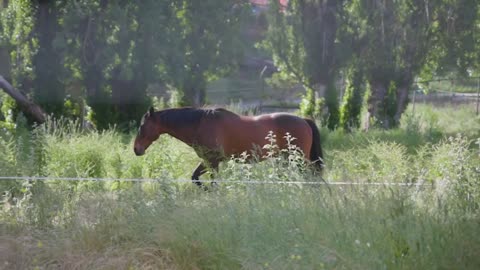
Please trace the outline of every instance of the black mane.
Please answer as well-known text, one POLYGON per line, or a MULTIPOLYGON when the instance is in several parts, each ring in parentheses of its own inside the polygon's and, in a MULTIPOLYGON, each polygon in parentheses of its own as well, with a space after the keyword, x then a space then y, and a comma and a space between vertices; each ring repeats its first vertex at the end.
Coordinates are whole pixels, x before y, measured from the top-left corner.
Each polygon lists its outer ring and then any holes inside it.
POLYGON ((185 107, 183 108, 175 108, 159 111, 155 113, 156 118, 164 125, 167 127, 174 127, 185 126, 194 127, 198 125, 202 119, 207 117, 212 119, 220 117, 222 114, 227 113, 234 114, 226 109, 220 108, 201 108, 185 107))

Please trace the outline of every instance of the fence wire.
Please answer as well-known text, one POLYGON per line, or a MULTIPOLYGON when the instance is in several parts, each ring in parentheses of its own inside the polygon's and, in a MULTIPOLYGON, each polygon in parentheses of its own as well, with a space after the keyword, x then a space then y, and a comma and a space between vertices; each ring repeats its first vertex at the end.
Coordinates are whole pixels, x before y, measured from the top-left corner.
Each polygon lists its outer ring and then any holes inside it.
POLYGON ((218 184, 235 184, 276 185, 315 185, 338 186, 404 186, 409 187, 432 186, 434 185, 431 183, 407 183, 385 182, 373 182, 359 181, 355 182, 339 181, 275 181, 268 180, 266 181, 256 180, 222 180, 220 179, 204 180, 174 179, 141 178, 106 178, 84 177, 53 177, 31 176, 0 176, 0 180, 7 180, 44 181, 90 181, 105 182, 110 181, 133 182, 159 182, 182 183, 190 183, 194 182, 203 183, 209 183, 214 182, 218 184))

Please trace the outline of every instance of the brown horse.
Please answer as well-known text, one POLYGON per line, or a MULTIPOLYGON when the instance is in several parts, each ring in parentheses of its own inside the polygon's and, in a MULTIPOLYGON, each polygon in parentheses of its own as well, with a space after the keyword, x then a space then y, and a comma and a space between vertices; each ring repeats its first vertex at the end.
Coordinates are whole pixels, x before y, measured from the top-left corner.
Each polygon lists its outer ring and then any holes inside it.
MULTIPOLYGON (((134 151, 137 156, 143 155, 148 147, 163 134, 168 134, 182 141, 193 148, 199 157, 203 159, 192 175, 192 181, 201 187, 199 177, 206 172, 207 167, 217 170, 220 162, 233 156, 238 156, 245 152, 249 153, 255 149, 259 151, 267 151, 261 147, 269 143, 265 136, 271 131, 278 138, 283 138, 287 132, 296 139, 293 143, 303 151, 306 159, 310 160, 320 172, 323 167, 323 158, 319 131, 314 121, 285 113, 266 114, 252 117, 238 115, 225 109, 219 108, 212 109, 187 107, 162 110, 156 112, 152 108, 144 115, 134 143, 134 151)), ((280 150, 286 148, 287 140, 277 139, 277 144, 280 150)), ((262 152, 259 156, 263 157, 266 153, 262 152)))

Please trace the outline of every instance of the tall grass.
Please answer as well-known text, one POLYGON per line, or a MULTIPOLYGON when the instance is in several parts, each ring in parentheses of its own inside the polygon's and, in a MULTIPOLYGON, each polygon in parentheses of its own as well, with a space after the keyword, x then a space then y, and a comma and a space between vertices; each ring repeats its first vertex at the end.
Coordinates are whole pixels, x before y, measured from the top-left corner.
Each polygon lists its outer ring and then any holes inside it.
MULTIPOLYGON (((259 163, 248 163, 244 156, 224 163, 216 177, 225 180, 254 180, 279 182, 275 185, 218 184, 205 192, 188 183, 174 183, 174 179, 188 179, 199 160, 191 149, 167 136, 163 136, 141 157, 134 156, 132 149, 133 136, 121 134, 113 130, 102 132, 78 130, 76 123, 53 121, 31 132, 18 125, 16 130, 0 133, 0 174, 5 175, 29 175, 70 177, 155 178, 158 182, 138 183, 115 181, 98 182, 50 181, 42 182, 0 181, 2 196, 0 219, 0 269, 353 269, 476 269, 480 267, 478 226, 480 218, 480 140, 473 129, 466 129, 461 125, 445 127, 447 122, 425 120, 422 108, 415 117, 405 118, 400 129, 388 131, 355 132, 349 135, 321 130, 327 165, 323 177, 331 181, 424 183, 424 186, 316 186, 279 184, 284 180, 319 181, 318 176, 310 173, 307 166, 293 148, 286 153, 277 156, 273 137, 267 147, 271 152, 269 160, 259 163)), ((426 109, 426 114, 442 114, 444 112, 426 109)), ((471 125, 479 125, 476 119, 471 125)))
POLYGON ((378 269, 429 269, 434 268, 477 269, 480 264, 476 251, 480 248, 478 233, 478 213, 473 211, 450 211, 449 202, 431 190, 346 187, 332 189, 288 186, 276 187, 266 186, 222 188, 207 193, 194 190, 168 195, 154 195, 138 187, 119 192, 79 193, 72 199, 60 191, 50 191, 27 203, 31 207, 52 210, 54 204, 45 194, 67 202, 72 200, 67 211, 50 218, 51 224, 33 223, 27 227, 25 223, 15 224, 4 218, 0 238, 1 259, 13 269, 22 269, 35 267, 89 269, 97 268, 144 269, 154 268, 175 269, 325 269, 339 268, 378 269))

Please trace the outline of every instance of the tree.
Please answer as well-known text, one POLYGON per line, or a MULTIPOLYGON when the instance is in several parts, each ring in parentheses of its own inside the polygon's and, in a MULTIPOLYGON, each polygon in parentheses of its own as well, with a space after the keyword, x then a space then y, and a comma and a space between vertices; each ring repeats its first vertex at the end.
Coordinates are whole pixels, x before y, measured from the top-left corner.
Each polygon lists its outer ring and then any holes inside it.
POLYGON ((205 89, 208 82, 227 74, 236 68, 243 55, 243 44, 241 31, 246 19, 245 6, 234 0, 209 0, 205 1, 189 0, 177 0, 172 3, 174 16, 170 21, 168 32, 169 42, 168 54, 163 54, 165 63, 162 67, 166 81, 181 92, 182 97, 180 105, 192 105, 196 106, 203 105, 206 99, 205 89))
MULTIPOLYGON (((9 3, 3 2, 3 6, 0 15, 0 28, 1 32, 0 37, 0 46, 2 47, 3 55, 6 59, 2 61, 2 69, 9 69, 2 72, 6 77, 3 87, 5 89, 15 87, 22 90, 21 96, 24 97, 32 91, 34 75, 33 68, 32 59, 35 52, 35 45, 33 41, 32 36, 34 25, 33 14, 33 10, 31 1, 16 1, 9 3), (12 82, 13 86, 9 85, 8 81, 12 82)), ((19 103, 12 100, 8 102, 3 101, 2 108, 3 113, 11 112, 14 120, 17 114, 22 108, 19 103)), ((11 96, 13 100, 16 97, 11 96)))
POLYGON ((434 31, 436 8, 435 1, 411 0, 405 1, 383 0, 357 0, 349 3, 347 7, 349 14, 353 19, 352 27, 358 28, 357 32, 359 36, 353 46, 358 58, 362 59, 362 64, 365 68, 365 76, 370 85, 371 94, 368 100, 368 111, 370 115, 381 126, 387 128, 397 125, 408 101, 408 93, 414 79, 419 73, 425 64, 428 57, 428 51, 434 42, 434 31), (393 105, 393 109, 388 107, 393 105))
POLYGON ((9 62, 9 71, 10 79, 15 87, 22 90, 27 93, 31 92, 33 86, 34 70, 32 61, 36 48, 33 37, 33 33, 35 25, 33 3, 27 0, 21 0, 8 3, 1 11, 1 45, 7 53, 9 58, 5 63, 9 62))
POLYGON ((427 62, 421 73, 422 79, 426 80, 430 79, 434 76, 445 76, 454 73, 464 77, 468 76, 469 71, 478 73, 480 61, 480 2, 473 0, 453 0, 449 1, 438 1, 434 19, 435 23, 435 40, 429 48, 429 52, 427 62))
POLYGON ((22 93, 17 90, 4 78, 0 74, 0 87, 19 104, 21 109, 25 114, 25 115, 29 116, 38 123, 42 123, 45 122, 46 118, 45 114, 41 107, 34 103, 28 100, 22 93))
POLYGON ((33 3, 35 25, 33 35, 34 42, 38 44, 35 49, 35 54, 33 55, 32 62, 34 70, 33 93, 34 101, 44 108, 47 113, 52 113, 59 116, 63 113, 65 94, 65 89, 62 80, 63 62, 53 43, 58 30, 58 9, 60 8, 61 2, 53 0, 34 0, 33 3))
POLYGON ((183 95, 183 105, 199 105, 204 103, 206 82, 227 71, 234 65, 241 54, 241 49, 238 45, 241 13, 242 9, 235 9, 232 1, 211 0, 207 1, 160 1, 150 0, 137 2, 127 1, 69 1, 62 10, 61 24, 63 31, 57 38, 57 43, 64 47, 66 64, 74 81, 81 81, 85 88, 87 104, 92 108, 91 118, 98 127, 105 128, 114 123, 128 123, 133 120, 138 120, 150 103, 146 91, 150 84, 167 84, 181 91, 183 95))
POLYGON ((4 47, 9 53, 10 57, 12 82, 18 88, 23 90, 24 92, 33 94, 33 99, 44 108, 47 113, 53 113, 60 115, 62 111, 65 94, 61 79, 62 62, 53 45, 53 41, 57 28, 57 22, 56 11, 60 2, 43 0, 31 1, 18 0, 10 2, 2 11, 2 34, 4 41, 4 47))
POLYGON ((333 129, 338 123, 338 99, 335 87, 335 80, 340 64, 338 60, 336 50, 338 46, 336 42, 338 24, 337 18, 342 9, 342 0, 329 0, 325 1, 315 0, 297 0, 288 2, 288 7, 284 10, 278 1, 271 1, 266 46, 273 55, 275 63, 281 71, 294 78, 306 87, 325 95, 327 108, 329 113, 328 126, 333 129))
POLYGON ((57 39, 57 43, 64 47, 66 61, 66 65, 73 79, 71 83, 81 81, 82 86, 85 90, 87 104, 92 108, 91 119, 101 129, 107 128, 113 124, 127 124, 131 121, 138 120, 150 104, 146 94, 148 84, 159 80, 159 73, 157 64, 161 54, 161 45, 165 43, 161 37, 162 29, 167 24, 166 15, 169 11, 169 3, 157 1, 148 1, 134 2, 122 1, 118 2, 99 0, 97 1, 73 1, 66 4, 62 12, 62 32, 57 39))

